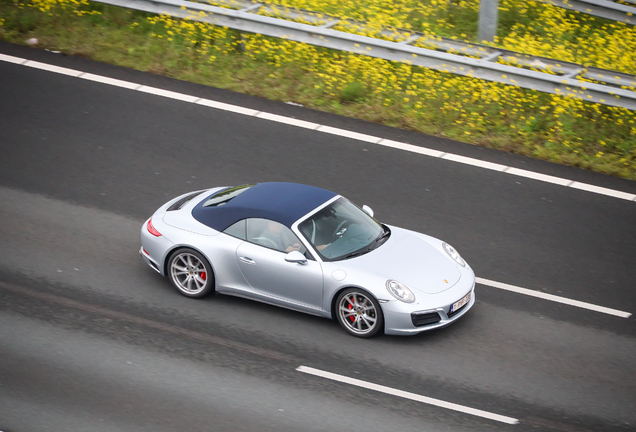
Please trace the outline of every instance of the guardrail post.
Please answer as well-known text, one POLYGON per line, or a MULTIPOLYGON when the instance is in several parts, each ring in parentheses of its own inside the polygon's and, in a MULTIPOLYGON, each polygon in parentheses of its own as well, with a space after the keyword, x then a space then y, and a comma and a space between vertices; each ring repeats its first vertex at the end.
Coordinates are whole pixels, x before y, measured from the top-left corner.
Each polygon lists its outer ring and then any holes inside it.
POLYGON ((479 20, 478 27, 478 35, 479 43, 484 41, 493 42, 497 32, 498 16, 498 0, 480 0, 479 20))
POLYGON ((237 46, 238 51, 242 53, 246 52, 245 51, 245 43, 247 38, 243 32, 240 32, 240 41, 237 46))

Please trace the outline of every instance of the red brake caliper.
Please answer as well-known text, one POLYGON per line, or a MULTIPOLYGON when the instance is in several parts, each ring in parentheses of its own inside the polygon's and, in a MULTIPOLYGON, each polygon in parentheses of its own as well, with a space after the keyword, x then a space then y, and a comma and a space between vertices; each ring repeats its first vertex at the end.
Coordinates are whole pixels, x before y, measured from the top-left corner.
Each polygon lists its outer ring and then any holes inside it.
POLYGON ((203 281, 207 280, 206 279, 206 272, 204 271, 200 273, 200 276, 203 281))
MULTIPOLYGON (((351 322, 355 322, 355 318, 354 315, 350 315, 349 318, 351 322)), ((353 309, 353 304, 352 306, 351 300, 350 302, 349 300, 348 309, 351 310, 353 309)))

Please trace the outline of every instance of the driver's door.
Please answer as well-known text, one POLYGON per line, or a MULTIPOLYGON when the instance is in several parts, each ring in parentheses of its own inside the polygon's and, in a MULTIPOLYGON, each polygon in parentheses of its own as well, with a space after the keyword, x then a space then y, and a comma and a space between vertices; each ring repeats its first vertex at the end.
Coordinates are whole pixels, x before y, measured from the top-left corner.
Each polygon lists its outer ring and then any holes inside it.
MULTIPOLYGON (((260 293, 286 303, 292 303, 319 310, 323 310, 323 275, 320 263, 312 259, 308 259, 304 264, 284 261, 287 253, 264 245, 269 244, 262 241, 263 236, 258 233, 251 233, 250 226, 257 226, 259 221, 252 221, 248 219, 248 229, 247 242, 242 243, 236 250, 236 257, 240 270, 250 286, 260 293)), ((296 236, 286 227, 284 227, 295 240, 300 243, 296 236)))

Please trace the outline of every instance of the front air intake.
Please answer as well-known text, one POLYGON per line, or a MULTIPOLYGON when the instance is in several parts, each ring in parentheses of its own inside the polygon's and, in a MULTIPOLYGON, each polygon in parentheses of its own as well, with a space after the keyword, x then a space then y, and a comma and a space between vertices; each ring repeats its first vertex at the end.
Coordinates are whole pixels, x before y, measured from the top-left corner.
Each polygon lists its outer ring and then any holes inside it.
POLYGON ((413 312, 411 315, 412 322, 415 327, 419 327, 436 323, 442 320, 440 316, 437 312, 428 312, 424 313, 420 312, 413 312))

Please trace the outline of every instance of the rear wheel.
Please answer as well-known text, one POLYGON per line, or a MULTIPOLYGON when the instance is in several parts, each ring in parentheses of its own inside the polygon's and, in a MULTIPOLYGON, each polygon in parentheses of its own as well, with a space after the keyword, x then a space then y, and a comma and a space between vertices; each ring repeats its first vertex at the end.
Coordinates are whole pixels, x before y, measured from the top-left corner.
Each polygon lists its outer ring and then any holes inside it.
POLYGON ((378 302, 373 296, 362 290, 354 288, 350 288, 343 291, 338 297, 336 305, 336 316, 341 326, 349 333, 357 337, 369 338, 375 335, 383 329, 384 324, 382 311, 378 302))
POLYGON ((190 249, 179 249, 172 254, 168 263, 168 276, 171 282, 179 292, 185 296, 193 298, 200 298, 209 294, 214 291, 214 277, 209 262, 199 253, 190 249))

